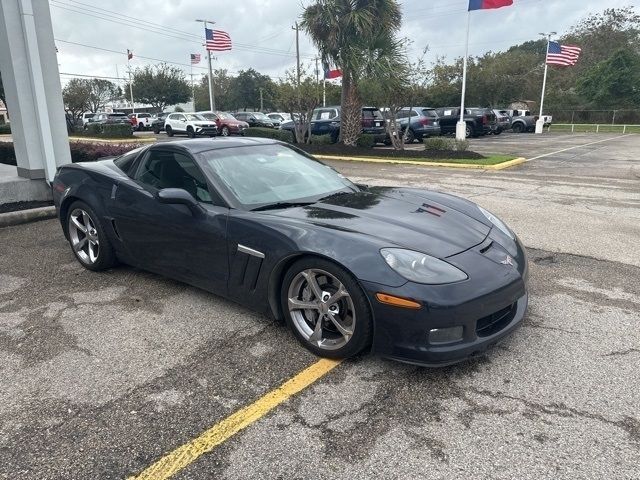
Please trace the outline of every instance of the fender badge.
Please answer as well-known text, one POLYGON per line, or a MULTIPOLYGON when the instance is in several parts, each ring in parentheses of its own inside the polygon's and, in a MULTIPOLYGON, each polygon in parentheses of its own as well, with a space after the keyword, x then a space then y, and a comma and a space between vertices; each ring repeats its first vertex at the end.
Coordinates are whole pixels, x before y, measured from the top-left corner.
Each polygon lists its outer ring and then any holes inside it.
POLYGON ((501 261, 500 263, 504 265, 510 266, 514 266, 512 259, 510 256, 506 256, 505 260, 501 261))

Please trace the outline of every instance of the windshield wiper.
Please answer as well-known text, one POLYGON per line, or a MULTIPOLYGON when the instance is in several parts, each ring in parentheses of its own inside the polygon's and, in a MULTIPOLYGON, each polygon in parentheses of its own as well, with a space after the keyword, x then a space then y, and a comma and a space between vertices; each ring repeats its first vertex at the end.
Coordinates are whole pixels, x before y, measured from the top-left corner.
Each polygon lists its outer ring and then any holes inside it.
POLYGON ((270 204, 264 205, 251 209, 251 211, 261 211, 277 209, 282 209, 296 207, 312 205, 317 202, 277 202, 270 204))

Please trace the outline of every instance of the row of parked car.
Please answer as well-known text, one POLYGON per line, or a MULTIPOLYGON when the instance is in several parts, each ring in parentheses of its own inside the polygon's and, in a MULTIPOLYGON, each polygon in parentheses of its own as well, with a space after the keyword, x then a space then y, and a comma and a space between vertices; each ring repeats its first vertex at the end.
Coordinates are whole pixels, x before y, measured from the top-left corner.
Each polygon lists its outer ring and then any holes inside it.
MULTIPOLYGON (((192 113, 180 112, 162 113, 157 116, 144 112, 127 115, 123 113, 106 113, 86 114, 88 118, 82 117, 85 127, 91 123, 130 123, 134 130, 152 130, 157 134, 164 130, 169 137, 178 134, 185 134, 192 137, 199 135, 214 136, 242 135, 248 127, 276 128, 293 132, 298 117, 292 118, 290 113, 274 112, 267 114, 260 112, 240 112, 204 111, 192 113)), ((460 107, 406 107, 397 112, 396 117, 400 131, 409 143, 433 136, 455 134, 460 115, 460 107)), ((534 130, 538 117, 531 115, 529 111, 519 110, 478 108, 466 108, 463 116, 466 126, 466 137, 476 137, 491 134, 497 135, 507 130, 520 133, 534 130)), ((340 129, 341 106, 331 106, 314 109, 310 124, 310 135, 330 135, 334 143, 338 140, 340 129)), ((365 106, 362 110, 362 133, 373 135, 377 143, 390 142, 386 129, 386 124, 389 120, 389 111, 365 106)), ((551 117, 544 117, 545 125, 551 124, 551 117)))

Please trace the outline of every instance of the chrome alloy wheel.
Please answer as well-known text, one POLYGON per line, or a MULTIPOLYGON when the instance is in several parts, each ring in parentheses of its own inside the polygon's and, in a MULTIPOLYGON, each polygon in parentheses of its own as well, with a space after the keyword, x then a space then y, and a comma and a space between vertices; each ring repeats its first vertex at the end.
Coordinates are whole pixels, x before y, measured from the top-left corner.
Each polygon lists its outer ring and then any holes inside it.
POLYGON ((294 325, 300 334, 310 343, 322 349, 329 350, 336 350, 346 345, 353 335, 356 319, 355 309, 352 298, 342 283, 333 275, 325 271, 317 269, 307 269, 296 275, 290 285, 288 293, 288 308, 294 325))
POLYGON ((87 212, 79 208, 75 208, 72 212, 69 218, 69 223, 68 228, 73 250, 82 262, 89 265, 94 264, 98 259, 100 251, 98 234, 93 221, 87 212))

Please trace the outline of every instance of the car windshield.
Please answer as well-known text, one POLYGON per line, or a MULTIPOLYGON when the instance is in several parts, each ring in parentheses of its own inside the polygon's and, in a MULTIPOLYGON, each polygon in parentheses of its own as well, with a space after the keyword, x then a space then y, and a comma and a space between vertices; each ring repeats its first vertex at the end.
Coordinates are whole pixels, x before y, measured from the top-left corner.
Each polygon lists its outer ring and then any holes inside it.
POLYGON ((202 113, 197 115, 203 117, 208 120, 214 120, 216 119, 216 115, 212 113, 202 113))
POLYGON ((269 120, 271 119, 268 116, 263 113, 259 112, 256 112, 253 114, 257 119, 266 120, 264 119, 269 120))
POLYGON ((277 203, 296 203, 314 201, 340 191, 357 191, 357 187, 347 179, 333 169, 286 146, 277 144, 219 149, 207 151, 200 154, 206 168, 245 209, 251 209, 277 203))
POLYGON ((229 113, 227 112, 218 112, 217 114, 219 118, 227 120, 235 120, 235 117, 229 113))
POLYGON ((195 114, 185 114, 187 120, 192 121, 199 121, 206 120, 205 118, 199 115, 195 114))

